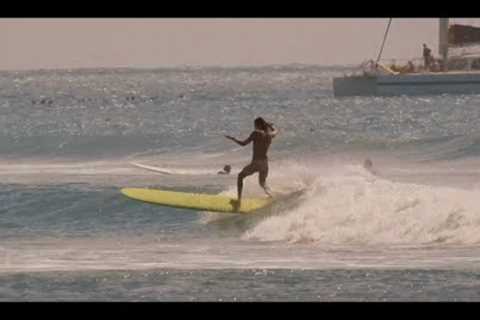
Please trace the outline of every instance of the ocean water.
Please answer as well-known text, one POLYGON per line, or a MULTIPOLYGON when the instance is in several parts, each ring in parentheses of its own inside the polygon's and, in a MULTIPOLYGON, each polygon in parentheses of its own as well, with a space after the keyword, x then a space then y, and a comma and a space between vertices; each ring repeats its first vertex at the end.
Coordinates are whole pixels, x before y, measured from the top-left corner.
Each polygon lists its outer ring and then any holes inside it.
MULTIPOLYGON (((480 96, 363 97, 335 99, 332 90, 332 77, 348 72, 348 68, 300 65, 221 68, 112 69, 0 72, 0 301, 480 301, 480 281, 480 96), (278 194, 295 194, 278 201, 269 210, 250 215, 222 214, 168 208, 130 200, 119 193, 121 187, 153 187, 172 190, 236 195, 236 173, 251 160, 251 146, 241 147, 224 138, 225 133, 246 139, 258 115, 274 123, 281 131, 271 146, 269 185, 278 194), (133 166, 131 162, 160 167, 169 174, 157 173, 133 166), (232 175, 216 175, 226 163, 232 165, 232 175), (376 173, 366 170, 362 164, 369 157, 376 173)), ((244 196, 264 196, 255 175, 245 180, 244 196)))

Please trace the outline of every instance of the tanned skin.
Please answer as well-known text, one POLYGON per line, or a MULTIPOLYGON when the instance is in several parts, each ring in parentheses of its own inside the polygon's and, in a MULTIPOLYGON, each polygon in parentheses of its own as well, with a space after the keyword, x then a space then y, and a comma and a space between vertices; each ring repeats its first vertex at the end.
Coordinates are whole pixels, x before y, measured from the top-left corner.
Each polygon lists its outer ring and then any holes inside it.
POLYGON ((237 183, 237 189, 238 199, 234 205, 237 211, 241 204, 243 185, 243 179, 257 172, 259 173, 259 183, 267 195, 271 196, 269 189, 266 184, 266 179, 268 175, 268 158, 267 154, 273 138, 277 135, 278 130, 274 128, 272 123, 268 123, 262 118, 260 117, 255 119, 254 124, 255 130, 250 134, 248 138, 242 141, 227 135, 225 137, 235 142, 241 146, 245 146, 252 142, 253 142, 253 150, 252 161, 238 174, 237 183))

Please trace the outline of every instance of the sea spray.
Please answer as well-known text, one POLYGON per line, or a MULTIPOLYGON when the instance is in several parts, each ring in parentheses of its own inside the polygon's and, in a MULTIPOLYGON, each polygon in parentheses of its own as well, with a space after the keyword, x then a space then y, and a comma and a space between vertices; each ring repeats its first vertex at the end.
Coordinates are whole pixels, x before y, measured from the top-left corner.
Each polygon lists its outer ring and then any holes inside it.
MULTIPOLYGON (((247 240, 253 239, 265 241, 310 242, 318 245, 327 244, 446 244, 475 244, 480 242, 480 201, 477 190, 468 190, 449 187, 430 186, 407 183, 392 182, 384 178, 375 176, 358 166, 347 166, 327 176, 318 177, 311 186, 302 203, 292 211, 269 217, 244 233, 243 238, 247 240)), ((311 169, 312 174, 316 170, 311 169)))

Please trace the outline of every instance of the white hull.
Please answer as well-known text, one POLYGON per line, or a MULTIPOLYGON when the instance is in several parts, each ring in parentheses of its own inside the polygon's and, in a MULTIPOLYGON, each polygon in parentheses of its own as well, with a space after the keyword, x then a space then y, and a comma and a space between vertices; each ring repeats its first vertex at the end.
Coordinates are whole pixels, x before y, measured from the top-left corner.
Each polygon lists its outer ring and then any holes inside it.
POLYGON ((410 95, 428 95, 451 94, 480 94, 480 73, 476 72, 449 72, 443 73, 408 74, 398 75, 362 76, 342 77, 333 79, 333 87, 335 97, 359 96, 387 96, 410 95))

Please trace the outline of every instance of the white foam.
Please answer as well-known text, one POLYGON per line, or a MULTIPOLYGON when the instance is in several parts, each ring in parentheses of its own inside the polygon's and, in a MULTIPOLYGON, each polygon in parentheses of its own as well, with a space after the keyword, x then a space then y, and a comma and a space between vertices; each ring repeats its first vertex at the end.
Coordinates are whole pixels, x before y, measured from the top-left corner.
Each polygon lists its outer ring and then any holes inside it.
POLYGON ((119 235, 114 237, 90 238, 38 238, 34 240, 11 240, 3 241, 0 247, 0 274, 7 273, 53 271, 120 270, 177 269, 244 269, 248 268, 263 269, 336 269, 373 268, 385 269, 452 268, 477 270, 479 265, 479 247, 462 247, 434 248, 417 246, 413 248, 397 246, 380 247, 350 246, 323 246, 319 248, 308 245, 277 243, 264 243, 240 241, 231 238, 182 240, 177 239, 168 241, 149 236, 119 235))
POLYGON ((132 172, 132 170, 123 166, 120 162, 106 161, 74 162, 49 163, 38 161, 32 161, 28 163, 0 163, 0 174, 28 175, 39 174, 62 174, 85 175, 92 174, 90 175, 101 174, 127 174, 132 172))
MULTIPOLYGON (((130 162, 130 164, 138 168, 164 174, 188 175, 217 175, 220 170, 211 168, 210 169, 194 168, 193 167, 189 168, 174 167, 158 166, 152 166, 138 163, 134 162, 130 162)), ((233 170, 230 174, 234 174, 239 173, 233 170)))
POLYGON ((480 199, 476 190, 472 190, 394 182, 372 175, 360 166, 346 166, 333 169, 331 167, 328 174, 309 168, 311 184, 300 206, 293 210, 279 215, 269 217, 244 234, 243 238, 247 240, 302 242, 309 242, 319 244, 415 244, 435 243, 475 244, 480 242, 480 199))

